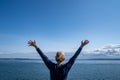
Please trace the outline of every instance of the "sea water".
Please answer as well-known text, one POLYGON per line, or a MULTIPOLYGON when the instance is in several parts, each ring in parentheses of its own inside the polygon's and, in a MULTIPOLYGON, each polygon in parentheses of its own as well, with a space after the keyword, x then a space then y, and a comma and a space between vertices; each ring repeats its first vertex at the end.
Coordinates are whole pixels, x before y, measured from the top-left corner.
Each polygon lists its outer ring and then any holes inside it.
MULTIPOLYGON (((72 67, 68 75, 68 76, 67 80, 120 80, 120 60, 77 60, 75 64, 72 67)), ((0 80, 50 80, 49 71, 43 62, 39 60, 0 60, 0 80)))

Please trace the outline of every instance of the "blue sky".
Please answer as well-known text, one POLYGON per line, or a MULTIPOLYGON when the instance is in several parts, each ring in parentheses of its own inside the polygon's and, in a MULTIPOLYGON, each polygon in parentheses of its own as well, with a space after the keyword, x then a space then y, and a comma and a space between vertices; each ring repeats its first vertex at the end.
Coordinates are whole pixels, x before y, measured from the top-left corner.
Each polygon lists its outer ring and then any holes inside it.
POLYGON ((36 40, 40 48, 45 52, 57 51, 58 50, 66 52, 72 52, 76 50, 79 46, 81 41, 86 39, 90 40, 90 45, 86 46, 84 50, 93 50, 108 44, 119 44, 120 42, 120 36, 119 38, 120 30, 120 1, 118 0, 0 0, 0 53, 22 53, 35 52, 34 48, 31 48, 27 46, 27 41, 31 39, 36 40))

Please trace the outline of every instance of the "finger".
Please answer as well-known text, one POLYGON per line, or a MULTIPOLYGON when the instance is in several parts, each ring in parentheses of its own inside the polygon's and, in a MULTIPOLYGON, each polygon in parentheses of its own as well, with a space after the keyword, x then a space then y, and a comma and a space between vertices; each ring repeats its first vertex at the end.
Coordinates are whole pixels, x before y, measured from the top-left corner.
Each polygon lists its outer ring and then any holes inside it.
POLYGON ((90 42, 87 40, 85 40, 85 42, 90 42))
POLYGON ((34 41, 30 40, 27 42, 31 43, 34 41))
POLYGON ((84 43, 87 44, 90 42, 87 40, 86 39, 84 43))
POLYGON ((87 43, 90 43, 88 42, 90 41, 86 40, 87 43))
POLYGON ((30 46, 32 45, 33 41, 31 40, 29 40, 28 43, 30 46))
POLYGON ((28 44, 30 44, 30 41, 28 41, 28 44))
POLYGON ((31 39, 30 42, 33 42, 31 39))
POLYGON ((31 41, 28 41, 28 44, 31 44, 31 41))
POLYGON ((34 42, 35 43, 36 43, 35 39, 34 42))
POLYGON ((83 39, 81 42, 82 45, 83 41, 83 39))

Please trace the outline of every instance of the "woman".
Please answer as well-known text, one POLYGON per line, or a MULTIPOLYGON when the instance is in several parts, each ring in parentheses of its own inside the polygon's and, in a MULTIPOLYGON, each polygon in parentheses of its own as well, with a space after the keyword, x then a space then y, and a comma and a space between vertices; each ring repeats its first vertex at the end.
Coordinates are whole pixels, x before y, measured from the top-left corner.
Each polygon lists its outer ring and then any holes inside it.
POLYGON ((89 43, 89 41, 88 40, 82 41, 81 40, 81 44, 77 51, 75 53, 67 63, 63 64, 62 63, 65 59, 65 57, 63 53, 61 52, 57 52, 55 58, 57 63, 53 63, 51 60, 50 61, 46 55, 44 55, 44 54, 40 49, 36 43, 35 39, 34 41, 30 40, 29 42, 28 40, 28 44, 31 46, 35 47, 35 48, 43 60, 48 69, 49 69, 50 73, 50 80, 67 80, 67 77, 68 73, 75 61, 75 60, 81 51, 83 47, 89 43))

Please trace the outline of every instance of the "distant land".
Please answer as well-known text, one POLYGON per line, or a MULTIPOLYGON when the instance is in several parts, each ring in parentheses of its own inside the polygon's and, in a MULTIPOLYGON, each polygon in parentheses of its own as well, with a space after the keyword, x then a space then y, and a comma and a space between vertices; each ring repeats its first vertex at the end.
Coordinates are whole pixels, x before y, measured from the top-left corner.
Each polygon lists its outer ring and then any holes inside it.
MULTIPOLYGON (((39 59, 27 58, 0 58, 0 60, 41 60, 43 59, 39 59)), ((76 59, 79 60, 120 60, 120 58, 94 58, 92 59, 76 59)), ((51 59, 49 60, 53 60, 55 59, 51 59)), ((67 60, 68 60, 68 59, 67 58, 67 60)))
POLYGON ((0 58, 0 60, 40 60, 42 59, 38 59, 26 58, 0 58))

